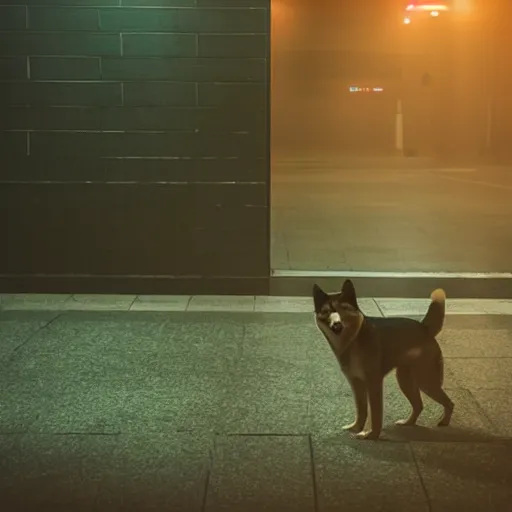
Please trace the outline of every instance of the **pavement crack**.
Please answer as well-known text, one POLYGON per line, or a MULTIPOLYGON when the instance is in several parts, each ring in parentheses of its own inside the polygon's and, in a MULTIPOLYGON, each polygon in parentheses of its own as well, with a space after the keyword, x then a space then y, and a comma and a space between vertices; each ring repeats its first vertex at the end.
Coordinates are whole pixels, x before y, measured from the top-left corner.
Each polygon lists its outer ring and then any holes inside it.
POLYGON ((38 328, 28 336, 25 340, 12 350, 11 354, 7 361, 9 363, 12 358, 19 350, 25 346, 38 334, 50 326, 58 319, 63 316, 64 312, 60 312, 46 323, 38 328))
POLYGON ((138 297, 138 295, 135 295, 135 296, 131 302, 128 308, 128 311, 132 311, 132 308, 136 301, 137 301, 138 297))
POLYGON ((422 475, 419 466, 416 456, 412 447, 409 442, 408 444, 409 450, 417 472, 418 477, 426 499, 427 503, 428 512, 432 512, 432 505, 430 497, 427 491, 427 489, 422 475))
POLYGON ((318 505, 318 498, 317 485, 316 472, 314 456, 314 450, 313 446, 312 437, 310 433, 308 436, 308 441, 310 456, 311 471, 312 485, 313 492, 314 510, 316 512, 319 510, 318 505))
POLYGON ((211 470, 208 469, 206 475, 202 501, 201 508, 201 512, 205 512, 207 504, 207 499, 209 486, 211 474, 211 470))
POLYGON ((55 436, 69 436, 86 437, 90 436, 91 437, 113 437, 120 436, 122 432, 96 432, 92 431, 90 432, 70 431, 65 432, 52 432, 48 434, 55 436))
POLYGON ((495 424, 490 415, 487 414, 487 413, 471 390, 467 388, 467 391, 471 397, 474 403, 476 408, 481 415, 487 420, 492 427, 494 432, 497 432, 498 428, 499 427, 495 424))
POLYGON ((259 433, 255 432, 253 433, 249 432, 243 433, 230 432, 230 433, 223 434, 227 437, 304 437, 310 435, 306 433, 281 433, 263 432, 259 433))
POLYGON ((375 298, 372 298, 372 300, 376 306, 378 310, 382 316, 383 317, 385 317, 384 311, 382 309, 375 298))

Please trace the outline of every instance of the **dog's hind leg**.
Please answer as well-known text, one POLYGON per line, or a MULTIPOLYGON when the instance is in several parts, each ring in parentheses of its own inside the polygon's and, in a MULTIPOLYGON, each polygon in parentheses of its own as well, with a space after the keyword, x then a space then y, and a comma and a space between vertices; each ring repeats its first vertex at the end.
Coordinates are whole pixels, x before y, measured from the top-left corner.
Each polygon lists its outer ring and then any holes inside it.
POLYGON ((411 405, 412 409, 410 416, 406 419, 397 420, 394 424, 402 426, 410 426, 415 424, 423 409, 423 404, 419 387, 413 374, 412 368, 408 366, 401 366, 396 369, 396 377, 401 390, 411 405))
POLYGON ((419 386, 422 392, 423 392, 433 400, 443 406, 444 410, 443 415, 439 421, 437 426, 448 426, 450 423, 454 408, 454 404, 443 389, 444 371, 444 364, 442 354, 439 352, 432 366, 421 373, 419 380, 419 386))
POLYGON ((439 421, 437 426, 448 426, 450 423, 454 408, 454 404, 452 401, 441 387, 433 388, 435 387, 425 386, 421 386, 421 390, 428 396, 435 401, 444 407, 444 411, 443 415, 439 421))

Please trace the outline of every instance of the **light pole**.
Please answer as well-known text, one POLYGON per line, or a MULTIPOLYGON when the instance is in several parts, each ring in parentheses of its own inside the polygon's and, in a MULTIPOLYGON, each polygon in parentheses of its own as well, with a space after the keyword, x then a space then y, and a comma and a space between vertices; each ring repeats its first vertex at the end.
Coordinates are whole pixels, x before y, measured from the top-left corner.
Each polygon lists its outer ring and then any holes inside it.
POLYGON ((411 3, 403 7, 401 21, 401 79, 400 96, 397 108, 397 141, 401 122, 402 140, 406 135, 405 143, 406 151, 416 149, 420 154, 433 156, 438 154, 447 143, 447 138, 443 132, 450 134, 450 130, 446 130, 446 124, 451 117, 446 114, 451 105, 447 100, 447 94, 451 86, 451 68, 448 64, 451 48, 447 26, 450 15, 448 6, 442 2, 423 2, 411 3), (413 147, 408 147, 411 142, 413 147))

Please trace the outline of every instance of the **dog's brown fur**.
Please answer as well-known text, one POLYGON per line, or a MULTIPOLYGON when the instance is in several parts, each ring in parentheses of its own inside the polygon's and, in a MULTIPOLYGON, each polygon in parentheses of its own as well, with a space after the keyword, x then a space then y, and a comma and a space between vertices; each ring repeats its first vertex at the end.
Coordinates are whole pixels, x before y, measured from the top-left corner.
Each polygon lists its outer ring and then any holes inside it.
POLYGON ((412 412, 408 418, 396 421, 397 425, 414 425, 423 409, 421 391, 444 407, 444 413, 437 426, 447 426, 450 422, 454 405, 443 389, 443 358, 441 349, 435 337, 442 330, 445 314, 445 292, 438 289, 431 293, 432 302, 424 319, 420 322, 406 318, 367 317, 360 311, 352 281, 346 280, 340 294, 327 294, 315 285, 313 292, 316 324, 327 340, 339 363, 342 371, 352 388, 356 410, 355 422, 342 428, 355 433, 358 439, 378 439, 381 433, 383 418, 383 379, 392 369, 396 369, 396 377, 401 390, 412 406, 412 412), (329 320, 335 312, 339 317, 341 325, 334 330, 329 320), (370 410, 371 426, 369 430, 364 430, 368 414, 368 405, 370 410))

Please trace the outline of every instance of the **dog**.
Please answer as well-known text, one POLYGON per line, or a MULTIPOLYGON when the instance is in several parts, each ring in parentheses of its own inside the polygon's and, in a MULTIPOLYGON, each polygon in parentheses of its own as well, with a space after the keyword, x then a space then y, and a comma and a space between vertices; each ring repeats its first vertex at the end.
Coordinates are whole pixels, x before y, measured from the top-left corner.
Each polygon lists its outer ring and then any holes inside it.
POLYGON ((340 293, 326 293, 315 283, 313 290, 316 325, 325 337, 336 357, 343 373, 351 386, 354 397, 356 413, 354 422, 342 428, 356 434, 356 438, 376 440, 380 437, 383 419, 383 381, 385 376, 395 368, 398 385, 412 407, 412 411, 407 419, 398 420, 395 425, 414 426, 423 409, 421 391, 442 406, 445 410, 437 426, 449 426, 455 405, 443 389, 444 367, 442 351, 436 339, 444 324, 446 293, 441 289, 434 290, 431 295, 431 303, 422 321, 405 318, 367 317, 359 308, 355 289, 351 280, 347 279, 343 284, 340 293), (368 414, 368 405, 370 410, 370 429, 364 430, 368 414))

